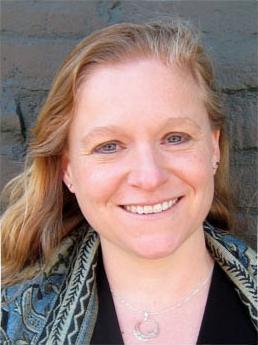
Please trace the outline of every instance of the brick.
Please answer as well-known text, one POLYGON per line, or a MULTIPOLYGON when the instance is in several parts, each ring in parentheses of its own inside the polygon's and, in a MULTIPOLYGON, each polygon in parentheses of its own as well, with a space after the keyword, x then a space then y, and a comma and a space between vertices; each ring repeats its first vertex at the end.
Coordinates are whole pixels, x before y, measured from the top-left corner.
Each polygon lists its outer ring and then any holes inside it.
POLYGON ((16 104, 13 98, 3 95, 6 96, 2 98, 1 101, 0 124, 1 122, 1 132, 12 132, 21 133, 21 127, 20 123, 19 118, 16 112, 16 104))
POLYGON ((2 80, 15 80, 16 85, 20 85, 22 87, 33 89, 45 89, 49 88, 51 82, 57 70, 64 60, 66 56, 76 44, 78 40, 61 39, 57 40, 53 39, 27 39, 20 40, 16 38, 4 37, 2 41, 2 80))
POLYGON ((257 52, 255 47, 256 37, 252 37, 250 40, 247 36, 242 38, 247 42, 242 44, 240 40, 236 42, 227 43, 222 47, 216 47, 215 49, 217 53, 213 54, 217 81, 221 89, 228 91, 239 91, 252 88, 257 88, 258 73, 257 70, 257 52), (222 50, 227 52, 224 56, 222 55, 218 56, 218 52, 222 50), (243 49, 244 53, 239 54, 239 46, 243 49), (251 43, 253 39, 254 43, 251 43))
POLYGON ((245 210, 240 210, 236 213, 235 218, 235 225, 234 234, 235 234, 240 238, 244 240, 248 244, 255 250, 257 249, 257 241, 258 219, 257 214, 251 214, 248 209, 243 209, 245 210))
POLYGON ((24 149, 24 142, 21 134, 16 131, 1 131, 0 159, 1 176, 0 181, 0 191, 8 181, 17 175, 21 171, 23 167, 24 149))
POLYGON ((54 3, 55 8, 53 8, 49 11, 47 21, 47 30, 46 35, 60 37, 83 38, 91 32, 103 26, 103 23, 101 22, 96 14, 96 1, 89 1, 85 2, 81 1, 77 1, 76 3, 71 4, 56 2, 54 3))
POLYGON ((33 37, 82 37, 89 33, 94 26, 96 28, 101 26, 101 20, 99 23, 96 13, 96 1, 39 1, 39 2, 23 0, 24 1, 11 1, 2 1, 2 11, 4 14, 2 24, 2 31, 20 36, 33 37))
POLYGON ((34 1, 10 1, 2 1, 2 12, 3 14, 2 19, 2 23, 1 27, 3 32, 8 32, 21 34, 30 36, 31 35, 37 35, 45 32, 46 28, 46 24, 47 16, 49 11, 47 8, 46 4, 35 3, 34 1))
POLYGON ((243 207, 251 209, 257 209, 258 205, 258 197, 257 193, 258 181, 258 172, 257 167, 258 155, 256 151, 242 151, 238 152, 232 152, 231 169, 231 185, 235 199, 235 204, 239 207, 243 207))
POLYGON ((1 167, 0 189, 2 191, 3 188, 6 184, 8 182, 13 178, 19 174, 22 170, 24 165, 22 162, 15 160, 14 160, 9 157, 4 155, 0 155, 1 167))
MULTIPOLYGON (((256 23, 257 19, 255 2, 247 2, 243 3, 238 1, 212 2, 206 3, 202 1, 189 2, 147 1, 86 1, 51 1, 38 2, 26 1, 3 1, 3 31, 10 34, 22 35, 26 38, 31 36, 47 38, 54 37, 75 37, 80 39, 92 31, 109 24, 124 21, 143 21, 165 16, 169 13, 188 18, 205 32, 204 40, 209 48, 216 64, 218 77, 221 85, 224 89, 231 89, 238 90, 249 86, 253 87, 257 86, 257 57, 256 44, 257 32, 256 23)), ((49 40, 49 50, 53 43, 49 40)))
POLYGON ((30 134, 30 128, 32 128, 43 104, 47 96, 47 93, 43 91, 41 92, 35 92, 33 93, 28 91, 19 94, 19 99, 20 113, 23 118, 26 131, 25 130, 26 139, 30 134))
POLYGON ((224 101, 227 119, 229 126, 229 137, 231 146, 234 150, 253 149, 258 148, 258 129, 257 106, 257 95, 255 91, 244 91, 229 95, 224 95, 224 101))

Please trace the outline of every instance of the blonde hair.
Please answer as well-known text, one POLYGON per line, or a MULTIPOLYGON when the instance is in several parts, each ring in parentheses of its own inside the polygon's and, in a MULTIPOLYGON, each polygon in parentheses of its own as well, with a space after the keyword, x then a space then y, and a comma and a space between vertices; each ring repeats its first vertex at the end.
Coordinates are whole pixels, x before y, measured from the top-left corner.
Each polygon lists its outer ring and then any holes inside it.
POLYGON ((200 42, 200 36, 190 25, 181 20, 175 20, 168 23, 160 22, 141 24, 134 24, 126 23, 113 25, 93 33, 77 45, 67 58, 58 73, 53 83, 47 99, 39 115, 28 150, 27 158, 24 172, 7 184, 5 191, 9 197, 9 204, 1 219, 2 235, 3 271, 3 284, 8 285, 29 278, 35 274, 35 266, 40 260, 43 266, 47 263, 52 251, 57 247, 61 240, 75 228, 80 222, 85 221, 73 194, 71 194, 62 181, 61 160, 67 141, 69 126, 73 116, 78 86, 86 77, 92 66, 114 63, 121 63, 127 59, 155 57, 161 60, 168 65, 175 62, 180 66, 188 68, 206 93, 205 102, 212 127, 221 130, 220 140, 221 160, 215 179, 215 193, 213 203, 208 217, 212 222, 225 228, 229 228, 228 185, 227 179, 228 171, 227 145, 225 137, 224 118, 217 95, 214 89, 214 76, 212 66, 200 42))

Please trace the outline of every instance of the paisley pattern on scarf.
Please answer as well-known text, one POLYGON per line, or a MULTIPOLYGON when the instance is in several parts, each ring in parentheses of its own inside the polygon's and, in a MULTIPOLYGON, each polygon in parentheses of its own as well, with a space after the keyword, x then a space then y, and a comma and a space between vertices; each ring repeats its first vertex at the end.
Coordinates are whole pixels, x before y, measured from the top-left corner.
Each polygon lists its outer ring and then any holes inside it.
MULTIPOLYGON (((98 308, 98 301, 96 289, 95 269, 97 264, 97 256, 99 245, 99 239, 95 231, 84 225, 76 230, 64 240, 53 256, 51 263, 43 273, 30 281, 3 289, 2 294, 2 325, 0 333, 0 340, 2 345, 74 345, 89 344, 95 325, 98 308)), ((204 227, 207 246, 214 259, 223 269, 228 277, 232 280, 242 302, 247 308, 253 323, 257 328, 257 293, 256 280, 257 270, 255 254, 245 243, 228 233, 217 229, 205 222, 204 227)))
POLYGON ((213 258, 218 263, 235 285, 235 288, 243 304, 248 308, 249 314, 254 325, 257 329, 257 320, 258 322, 257 313, 257 257, 252 249, 247 246, 244 242, 238 239, 227 232, 219 231, 210 225, 206 223, 204 227, 206 238, 206 242, 213 258))
POLYGON ((56 252, 50 268, 44 272, 41 276, 20 285, 4 289, 2 293, 2 325, 0 333, 1 344, 8 345, 34 345, 47 344, 51 345, 68 344, 72 345, 86 343, 90 341, 91 335, 89 329, 94 327, 97 311, 97 297, 95 283, 95 271, 99 241, 97 235, 94 231, 88 231, 85 226, 75 231, 64 242, 61 249, 56 252))

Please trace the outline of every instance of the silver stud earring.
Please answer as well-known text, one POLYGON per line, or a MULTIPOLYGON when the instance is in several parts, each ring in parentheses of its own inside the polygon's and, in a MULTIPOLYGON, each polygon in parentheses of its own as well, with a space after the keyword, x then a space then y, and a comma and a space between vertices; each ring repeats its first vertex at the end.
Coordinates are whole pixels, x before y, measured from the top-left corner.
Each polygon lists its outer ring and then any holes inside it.
POLYGON ((69 183, 68 186, 69 189, 71 189, 72 185, 72 183, 69 183))
POLYGON ((218 161, 216 161, 213 166, 213 170, 216 171, 218 167, 220 162, 218 161))

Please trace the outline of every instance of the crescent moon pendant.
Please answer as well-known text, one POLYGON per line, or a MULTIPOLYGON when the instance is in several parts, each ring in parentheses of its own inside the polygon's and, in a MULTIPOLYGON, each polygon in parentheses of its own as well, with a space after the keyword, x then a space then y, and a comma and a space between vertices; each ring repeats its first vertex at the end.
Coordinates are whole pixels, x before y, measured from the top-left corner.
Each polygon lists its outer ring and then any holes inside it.
POLYGON ((150 318, 150 316, 146 311, 144 314, 144 320, 137 322, 134 328, 133 334, 138 340, 145 341, 155 338, 158 336, 160 331, 158 322, 153 318, 150 318))

